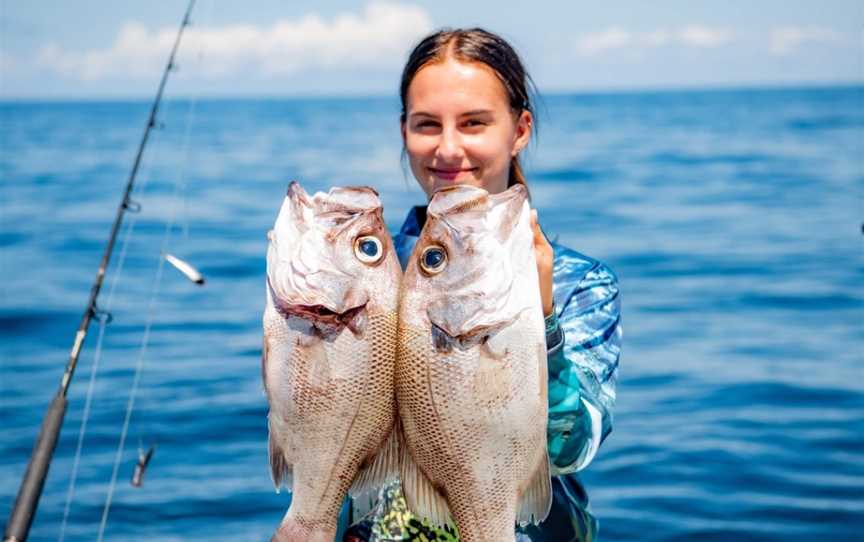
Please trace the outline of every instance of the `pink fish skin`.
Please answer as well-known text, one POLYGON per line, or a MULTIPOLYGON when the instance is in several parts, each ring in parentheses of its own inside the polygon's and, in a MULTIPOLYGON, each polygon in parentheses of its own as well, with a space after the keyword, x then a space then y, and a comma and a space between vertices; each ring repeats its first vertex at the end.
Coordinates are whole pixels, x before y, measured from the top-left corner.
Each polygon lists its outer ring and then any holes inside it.
POLYGON ((403 491, 410 510, 440 525, 454 520, 464 542, 514 541, 515 524, 539 523, 547 516, 552 500, 546 437, 547 415, 547 377, 545 333, 526 190, 519 184, 496 196, 476 187, 458 186, 436 192, 427 209, 427 220, 404 274, 400 304, 395 384, 403 437, 401 472, 403 491))
POLYGON ((401 269, 382 216, 381 202, 372 188, 337 188, 309 197, 297 183, 292 183, 268 238, 266 300, 263 318, 264 337, 262 374, 269 405, 269 448, 272 476, 277 489, 283 482, 292 492, 291 504, 272 540, 283 541, 331 541, 335 538, 339 510, 351 486, 358 492, 369 491, 396 475, 398 460, 393 433, 396 411, 393 385, 398 296, 401 269))

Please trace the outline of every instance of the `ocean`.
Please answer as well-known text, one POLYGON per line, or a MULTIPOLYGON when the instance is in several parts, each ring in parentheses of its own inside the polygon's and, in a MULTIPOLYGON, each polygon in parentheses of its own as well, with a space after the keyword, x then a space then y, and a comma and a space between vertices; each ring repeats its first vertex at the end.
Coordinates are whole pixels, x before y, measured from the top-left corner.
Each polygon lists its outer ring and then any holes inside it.
MULTIPOLYGON (((620 278, 624 333, 614 430, 581 477, 600 527, 600 540, 674 541, 679 540, 861 540, 864 523, 864 86, 558 95, 541 97, 538 138, 528 151, 526 167, 534 204, 549 237, 609 264, 620 278)), ((401 160, 397 99, 187 100, 168 96, 144 158, 134 197, 141 211, 127 216, 100 298, 100 308, 111 313, 91 387, 99 326, 94 320, 70 392, 68 413, 30 537, 34 541, 59 539, 88 388, 92 397, 64 540, 89 541, 97 537, 137 365, 142 365, 105 531, 105 540, 267 540, 287 508, 290 496, 273 492, 267 460, 266 399, 262 391, 260 357, 266 238, 290 179, 299 180, 309 192, 337 185, 371 185, 381 193, 389 226, 397 230, 409 208, 425 199, 401 160), (196 265, 208 279, 201 288, 169 266, 158 269, 163 249, 196 265), (157 446, 140 489, 129 483, 139 451, 157 446)), ((149 111, 150 102, 0 103, 0 272, 0 418, 0 514, 6 521, 46 407, 58 386, 149 111)))

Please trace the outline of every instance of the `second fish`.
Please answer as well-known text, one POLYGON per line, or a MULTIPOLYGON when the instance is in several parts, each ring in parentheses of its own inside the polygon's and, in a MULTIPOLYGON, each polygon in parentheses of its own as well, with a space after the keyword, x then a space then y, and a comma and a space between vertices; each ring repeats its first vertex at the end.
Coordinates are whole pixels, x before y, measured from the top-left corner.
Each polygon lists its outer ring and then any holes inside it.
POLYGON ((457 186, 436 192, 427 209, 427 220, 405 272, 399 315, 399 336, 395 381, 400 414, 404 427, 402 486, 410 510, 440 525, 454 519, 462 542, 489 542, 514 541, 515 525, 544 520, 551 504, 551 487, 546 442, 547 408, 547 379, 545 335, 527 193, 523 186, 518 185, 494 196, 477 187, 457 186))

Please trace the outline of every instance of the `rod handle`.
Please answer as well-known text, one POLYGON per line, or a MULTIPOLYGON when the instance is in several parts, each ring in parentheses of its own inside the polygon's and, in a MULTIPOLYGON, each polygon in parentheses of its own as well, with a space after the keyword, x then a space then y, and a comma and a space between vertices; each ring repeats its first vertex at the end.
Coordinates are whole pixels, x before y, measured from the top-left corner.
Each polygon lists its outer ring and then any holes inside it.
POLYGON ((22 542, 26 541, 38 504, 41 493, 56 446, 67 406, 67 399, 59 390, 51 403, 43 421, 32 455, 22 482, 4 534, 4 542, 22 542))

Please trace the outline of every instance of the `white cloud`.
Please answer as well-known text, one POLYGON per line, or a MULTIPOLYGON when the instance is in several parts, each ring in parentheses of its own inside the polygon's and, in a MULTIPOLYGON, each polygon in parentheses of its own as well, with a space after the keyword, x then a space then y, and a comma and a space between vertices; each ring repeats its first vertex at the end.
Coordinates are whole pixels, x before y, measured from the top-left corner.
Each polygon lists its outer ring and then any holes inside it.
POLYGON ((701 25, 689 25, 678 31, 677 37, 680 42, 691 46, 708 48, 721 46, 729 42, 733 36, 730 30, 722 28, 712 28, 701 25))
POLYGON ((723 46, 733 39, 733 32, 725 28, 714 28, 697 24, 691 24, 675 29, 660 29, 647 32, 632 32, 618 26, 614 26, 602 31, 584 35, 576 41, 576 52, 583 56, 595 56, 612 50, 629 48, 638 49, 654 48, 677 45, 678 46, 707 48, 723 46))
MULTIPOLYGON (((187 27, 177 61, 181 69, 204 77, 217 78, 233 76, 278 76, 296 73, 305 68, 385 68, 398 66, 413 43, 433 28, 431 17, 422 7, 373 1, 359 13, 343 13, 327 20, 313 13, 297 19, 279 19, 267 28, 241 24, 222 27, 187 27)), ((92 80, 114 77, 152 77, 163 68, 177 32, 176 27, 150 30, 140 23, 132 22, 123 26, 113 44, 109 48, 86 51, 66 51, 52 43, 42 48, 36 60, 41 66, 74 78, 92 80)))
POLYGON ((610 27, 604 31, 588 34, 577 40, 576 48, 579 53, 586 56, 592 56, 609 50, 623 48, 629 46, 633 41, 633 34, 619 27, 610 27))
POLYGON ((668 44, 675 37, 669 31, 662 29, 652 32, 646 33, 641 37, 644 44, 650 47, 659 47, 668 44))
POLYGON ((790 27, 774 28, 770 35, 770 50, 772 54, 779 55, 785 55, 793 52, 800 47, 807 44, 828 45, 844 42, 844 36, 831 28, 813 26, 803 27, 790 27))

